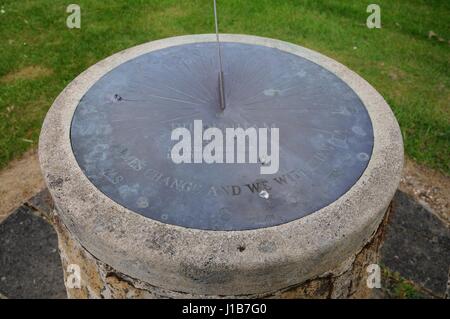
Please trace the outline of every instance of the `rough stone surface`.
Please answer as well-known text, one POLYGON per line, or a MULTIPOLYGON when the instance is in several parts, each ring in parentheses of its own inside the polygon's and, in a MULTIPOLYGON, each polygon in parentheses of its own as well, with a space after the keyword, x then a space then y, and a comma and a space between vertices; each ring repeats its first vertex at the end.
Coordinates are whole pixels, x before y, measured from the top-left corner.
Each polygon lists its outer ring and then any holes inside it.
POLYGON ((53 210, 54 210, 54 203, 49 192, 47 188, 45 188, 29 199, 26 204, 34 209, 34 211, 44 218, 48 220, 51 219, 51 215, 53 210))
POLYGON ((449 270, 447 283, 446 292, 444 296, 444 298, 449 299, 450 297, 450 268, 449 266, 449 270))
POLYGON ((8 298, 66 298, 65 288, 62 278, 61 262, 58 254, 57 243, 57 236, 52 226, 43 219, 37 215, 33 209, 27 206, 22 206, 17 209, 4 221, 0 225, 0 296, 3 295, 8 298))
MULTIPOLYGON (((52 220, 59 236, 59 246, 64 271, 71 264, 79 265, 80 269, 81 285, 76 288, 67 287, 68 298, 112 298, 116 299, 131 298, 256 298, 281 298, 285 299, 304 298, 369 298, 371 293, 366 284, 367 274, 366 269, 369 264, 378 263, 379 250, 389 213, 386 216, 375 234, 363 248, 352 258, 335 269, 307 281, 301 284, 264 294, 234 295, 195 295, 178 291, 171 291, 152 286, 146 283, 123 274, 97 259, 85 250, 62 223, 56 212, 52 220)), ((64 272, 66 283, 67 277, 70 273, 64 272)))
POLYGON ((388 267, 392 271, 398 272, 402 277, 411 280, 429 291, 435 296, 443 298, 447 289, 448 274, 450 267, 450 229, 446 224, 420 204, 416 202, 406 194, 398 191, 393 201, 394 205, 389 225, 386 232, 386 237, 381 250, 381 263, 388 267))
POLYGON ((82 245, 85 250, 120 273, 168 291, 178 291, 200 295, 258 295, 267 294, 300 284, 319 277, 333 269, 339 268, 353 258, 367 243, 378 228, 399 183, 403 161, 403 146, 399 127, 391 110, 382 97, 367 82, 338 62, 305 48, 277 40, 241 35, 221 35, 224 41, 264 45, 302 56, 324 67, 344 80, 359 96, 369 112, 374 129, 374 148, 368 167, 355 185, 335 202, 308 216, 279 226, 246 231, 205 231, 169 225, 143 217, 115 203, 97 190, 79 168, 72 152, 70 140, 70 125, 74 110, 85 93, 102 75, 124 62, 144 53, 170 46, 196 42, 210 42, 216 40, 214 34, 179 37, 151 42, 116 54, 98 63, 77 77, 59 96, 46 117, 40 139, 40 159, 45 179, 56 205, 60 219, 73 235, 74 241, 82 245))

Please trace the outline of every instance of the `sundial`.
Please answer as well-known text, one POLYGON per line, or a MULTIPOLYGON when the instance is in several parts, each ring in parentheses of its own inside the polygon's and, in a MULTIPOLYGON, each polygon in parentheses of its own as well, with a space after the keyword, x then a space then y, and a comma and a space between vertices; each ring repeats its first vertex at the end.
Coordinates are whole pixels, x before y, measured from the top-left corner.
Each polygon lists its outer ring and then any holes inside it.
POLYGON ((333 285, 327 295, 347 296, 356 285, 352 274, 365 272, 368 265, 377 263, 378 235, 399 183, 403 164, 403 143, 398 123, 383 97, 366 81, 340 63, 319 53, 291 43, 249 35, 219 34, 216 14, 216 34, 189 35, 157 40, 124 50, 95 64, 72 81, 57 98, 48 112, 40 135, 39 154, 42 171, 56 208, 55 222, 64 264, 80 265, 83 288, 67 290, 70 297, 147 297, 192 298, 208 296, 256 297, 277 296, 300 285, 314 284, 326 276, 343 278, 339 285, 333 285), (180 135, 187 144, 179 158, 180 135), (360 254, 367 256, 362 263, 350 263, 360 254), (107 280, 106 272, 117 275, 113 281, 107 280))
POLYGON ((305 58, 279 49, 261 45, 222 41, 219 45, 220 67, 218 61, 217 42, 200 42, 176 45, 143 54, 117 66, 94 83, 80 100, 75 110, 70 131, 71 143, 76 160, 87 178, 102 192, 114 201, 132 211, 157 221, 184 227, 208 230, 244 230, 275 226, 295 220, 317 211, 338 199, 354 185, 363 173, 371 157, 374 139, 371 121, 366 108, 356 93, 342 80, 330 71, 305 58), (264 163, 221 164, 217 163, 173 163, 169 152, 175 142, 170 139, 173 128, 184 127, 192 131, 194 120, 201 120, 205 130, 209 127, 279 128, 279 171, 273 174, 261 174, 260 168, 264 163))
POLYGON ((372 124, 367 111, 357 94, 335 74, 311 61, 291 53, 262 45, 220 41, 216 14, 216 30, 217 42, 201 42, 171 46, 144 54, 119 65, 100 78, 82 97, 74 113, 70 135, 74 155, 83 172, 98 189, 119 204, 146 217, 162 222, 190 228, 210 230, 243 230, 274 226, 292 221, 312 213, 330 204, 351 188, 367 167, 373 148, 372 124), (174 142, 171 138, 172 129, 183 127, 193 132, 195 120, 201 120, 202 128, 216 127, 220 129, 233 128, 279 128, 279 170, 272 174, 262 174, 260 167, 266 163, 258 158, 258 163, 175 163, 170 156, 174 142))

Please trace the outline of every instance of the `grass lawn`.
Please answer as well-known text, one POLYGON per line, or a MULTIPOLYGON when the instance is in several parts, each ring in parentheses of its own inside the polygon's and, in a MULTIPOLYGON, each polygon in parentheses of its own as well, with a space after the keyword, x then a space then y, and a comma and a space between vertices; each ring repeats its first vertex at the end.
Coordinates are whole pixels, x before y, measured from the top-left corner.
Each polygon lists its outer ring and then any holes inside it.
MULTIPOLYGON (((402 129, 407 155, 419 162, 450 174, 450 0, 376 0, 382 11, 382 29, 368 29, 365 24, 367 17, 366 6, 374 1, 350 0, 218 0, 221 20, 221 32, 253 34, 285 40, 316 50, 345 64, 369 81, 386 99, 395 113, 402 129)), ((48 109, 60 91, 81 72, 101 59, 126 48, 155 39, 186 34, 213 32, 212 0, 80 0, 72 1, 50 0, 0 0, 0 168, 31 147, 36 147, 41 124, 48 109), (65 26, 66 6, 74 2, 81 6, 81 29, 69 29, 65 26)))

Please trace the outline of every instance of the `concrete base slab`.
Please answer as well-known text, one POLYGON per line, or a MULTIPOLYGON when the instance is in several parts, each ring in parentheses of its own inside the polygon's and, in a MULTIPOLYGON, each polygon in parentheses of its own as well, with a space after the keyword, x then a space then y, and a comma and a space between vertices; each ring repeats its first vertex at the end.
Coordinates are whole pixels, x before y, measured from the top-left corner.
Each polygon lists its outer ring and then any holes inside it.
POLYGON ((410 197, 402 192, 397 192, 393 204, 393 211, 381 252, 381 262, 392 271, 399 273, 401 276, 414 282, 427 290, 433 295, 441 298, 445 295, 447 287, 448 275, 450 267, 450 228, 446 225, 437 217, 410 197))
POLYGON ((65 286, 63 280, 62 269, 57 246, 57 236, 52 226, 44 219, 36 215, 36 211, 29 207, 24 205, 15 210, 4 222, 0 224, 0 294, 8 298, 66 298, 65 286))

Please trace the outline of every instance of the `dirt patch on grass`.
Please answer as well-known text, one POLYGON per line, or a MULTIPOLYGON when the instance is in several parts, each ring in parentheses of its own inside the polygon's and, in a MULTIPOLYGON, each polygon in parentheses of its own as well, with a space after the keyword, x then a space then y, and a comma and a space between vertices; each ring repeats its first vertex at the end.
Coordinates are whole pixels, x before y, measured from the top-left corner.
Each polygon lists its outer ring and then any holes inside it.
POLYGON ((24 154, 20 159, 14 160, 4 169, 0 171, 0 223, 15 208, 19 206, 29 198, 45 187, 44 181, 40 170, 37 153, 37 150, 34 149, 24 154))
POLYGON ((186 15, 186 12, 179 6, 172 6, 163 10, 160 14, 161 16, 176 17, 181 17, 186 15))
POLYGON ((440 218, 447 223, 450 224, 450 177, 439 172, 418 164, 408 158, 406 161, 400 186, 401 190, 412 196, 423 206, 435 213, 440 218))
POLYGON ((20 69, 16 71, 11 72, 0 78, 0 82, 5 83, 10 83, 14 82, 18 80, 30 80, 51 75, 53 72, 52 70, 38 65, 34 65, 36 66, 28 66, 20 69))

